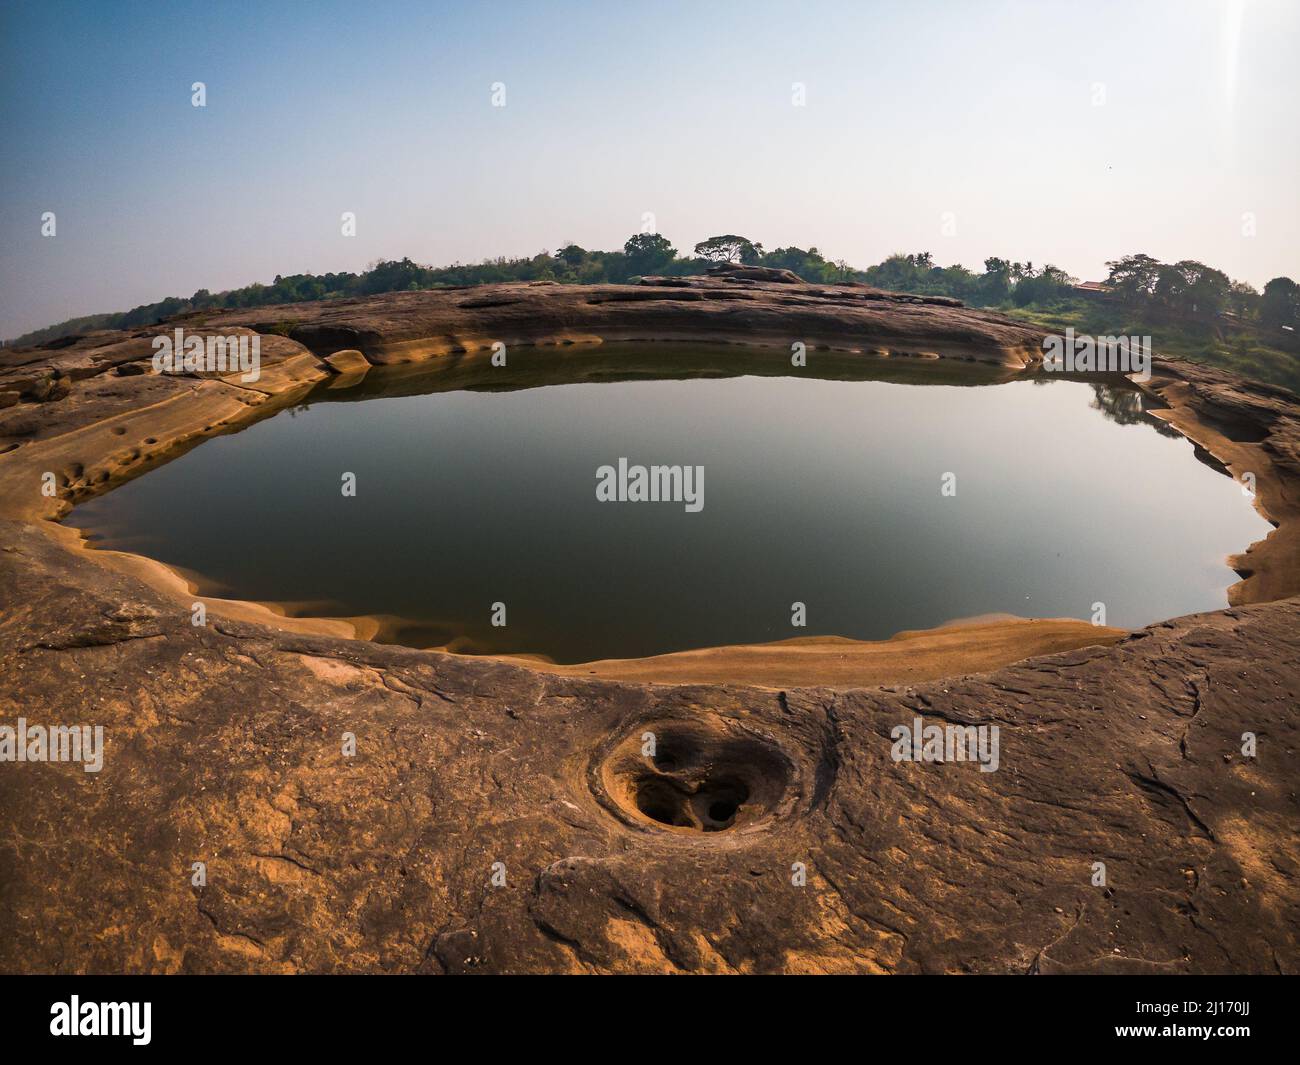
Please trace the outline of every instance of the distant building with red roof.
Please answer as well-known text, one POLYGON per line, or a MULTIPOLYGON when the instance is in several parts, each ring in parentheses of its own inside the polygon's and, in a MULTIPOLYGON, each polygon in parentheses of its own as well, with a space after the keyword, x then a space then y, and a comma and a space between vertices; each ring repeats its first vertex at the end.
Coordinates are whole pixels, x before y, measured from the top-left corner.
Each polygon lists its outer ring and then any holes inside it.
POLYGON ((1072 291, 1076 294, 1090 300, 1108 301, 1114 299, 1114 288, 1102 282, 1089 281, 1079 283, 1072 286, 1072 291))

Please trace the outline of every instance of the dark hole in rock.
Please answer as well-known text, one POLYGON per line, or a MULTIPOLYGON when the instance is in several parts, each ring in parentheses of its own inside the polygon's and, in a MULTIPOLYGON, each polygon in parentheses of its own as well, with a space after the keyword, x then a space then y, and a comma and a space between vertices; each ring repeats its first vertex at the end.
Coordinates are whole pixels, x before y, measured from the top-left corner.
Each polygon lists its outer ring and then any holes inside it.
POLYGON ((713 833, 751 827, 771 813, 784 796, 790 779, 790 764, 775 746, 753 737, 731 735, 713 723, 675 722, 654 729, 660 739, 656 752, 648 757, 641 747, 640 733, 631 733, 603 765, 602 776, 608 796, 627 811, 662 826, 700 833, 713 833))
POLYGON ((744 804, 750 798, 750 790, 742 780, 727 779, 714 781, 706 781, 695 797, 696 808, 702 810, 703 831, 719 831, 730 827, 744 804))
POLYGON ((657 822, 674 827, 696 827, 687 815, 683 798, 675 789, 658 781, 649 780, 641 783, 636 795, 636 805, 644 815, 657 822))
POLYGON ((661 751, 654 756, 653 761, 656 768, 665 771, 671 771, 677 767, 677 758, 671 753, 661 751))
POLYGON ((735 814, 738 808, 736 803, 728 801, 719 801, 711 804, 708 812, 711 819, 718 822, 724 822, 730 820, 735 814))

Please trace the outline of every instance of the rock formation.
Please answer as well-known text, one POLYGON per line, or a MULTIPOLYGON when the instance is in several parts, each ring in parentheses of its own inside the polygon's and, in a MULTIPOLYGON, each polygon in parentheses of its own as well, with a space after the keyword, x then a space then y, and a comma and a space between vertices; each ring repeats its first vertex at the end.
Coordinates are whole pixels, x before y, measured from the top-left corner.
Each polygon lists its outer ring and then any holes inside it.
POLYGON ((206 625, 194 625, 184 582, 144 558, 86 549, 58 519, 71 504, 221 432, 282 410, 316 385, 378 364, 440 358, 492 346, 644 339, 714 340, 1033 366, 1042 334, 998 315, 856 287, 757 279, 734 270, 716 278, 652 279, 640 286, 501 285, 198 315, 167 324, 201 335, 249 330, 261 337, 261 378, 246 384, 236 374, 154 375, 150 330, 96 334, 0 359, 0 723, 102 724, 107 738, 104 766, 0 761, 0 970, 24 972, 923 972, 1293 972, 1300 968, 1296 760, 1300 654, 1300 401, 1288 393, 1175 360, 1161 360, 1147 389, 1167 420, 1235 474, 1253 473, 1261 509, 1279 528, 1240 557, 1232 608, 1150 626, 1115 643, 1038 657, 979 675, 856 689, 634 684, 547 674, 513 665, 346 639, 347 626, 276 617, 246 604, 214 604, 206 625), (999 728, 1001 764, 895 762, 891 734, 917 720, 943 727, 999 728))

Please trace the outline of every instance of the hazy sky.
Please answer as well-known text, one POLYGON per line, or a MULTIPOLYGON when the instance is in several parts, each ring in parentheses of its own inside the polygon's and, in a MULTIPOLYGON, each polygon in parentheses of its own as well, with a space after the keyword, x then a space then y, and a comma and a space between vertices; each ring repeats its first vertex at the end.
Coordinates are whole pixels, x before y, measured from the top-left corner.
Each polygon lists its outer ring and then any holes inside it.
POLYGON ((68 318, 305 271, 359 270, 375 259, 409 257, 432 265, 556 249, 568 241, 608 250, 639 229, 646 211, 681 251, 713 233, 738 232, 772 247, 797 243, 863 267, 895 251, 931 250, 938 262, 978 268, 987 255, 1059 265, 1086 281, 1105 276, 1104 260, 1140 250, 1164 259, 1197 258, 1258 286, 1278 275, 1300 276, 1300 4, 1287 0, 1145 0, 775 3, 762 0, 431 3, 37 3, 0 5, 0 337, 68 318), (356 212, 357 236, 340 235, 341 212, 356 212), (207 107, 191 106, 192 82, 207 83, 207 107), (57 236, 40 235, 44 211, 56 212, 57 236), (494 82, 505 83, 506 107, 491 106, 494 82), (806 86, 806 106, 793 106, 794 82, 806 86), (1255 236, 1243 236, 1244 213, 1254 213, 1255 236))

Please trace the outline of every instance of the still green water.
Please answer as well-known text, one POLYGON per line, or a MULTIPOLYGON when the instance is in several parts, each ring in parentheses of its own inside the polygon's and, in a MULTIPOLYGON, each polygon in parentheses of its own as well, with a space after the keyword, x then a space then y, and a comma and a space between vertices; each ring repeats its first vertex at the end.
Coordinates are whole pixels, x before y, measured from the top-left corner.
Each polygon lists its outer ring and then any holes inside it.
POLYGON ((1196 458, 1192 445, 1141 413, 1137 393, 1126 386, 1041 376, 1007 381, 986 367, 844 359, 811 352, 809 369, 793 371, 784 353, 640 344, 580 352, 510 353, 507 369, 469 358, 421 370, 373 371, 359 388, 316 391, 300 406, 203 446, 75 510, 70 520, 103 546, 135 551, 204 575, 204 591, 250 599, 314 603, 311 613, 397 615, 402 642, 480 652, 540 653, 568 663, 825 633, 872 640, 981 613, 1087 618, 1104 602, 1108 624, 1130 627, 1223 605, 1235 576, 1224 560, 1270 530, 1232 479, 1196 458), (678 502, 601 502, 597 470, 620 461, 703 468, 701 509, 678 502), (806 628, 791 625, 794 603, 805 603, 806 628), (355 474, 356 496, 343 495, 343 474, 355 474), (504 604, 506 625, 493 626, 494 604, 504 604), (707 364, 706 377, 681 377, 707 364))

